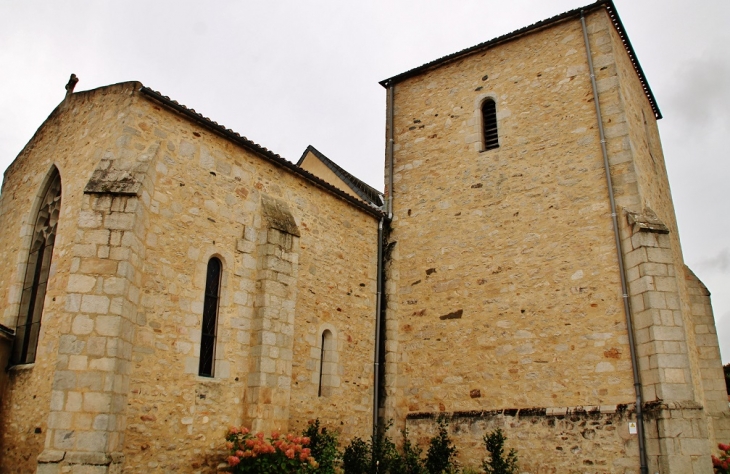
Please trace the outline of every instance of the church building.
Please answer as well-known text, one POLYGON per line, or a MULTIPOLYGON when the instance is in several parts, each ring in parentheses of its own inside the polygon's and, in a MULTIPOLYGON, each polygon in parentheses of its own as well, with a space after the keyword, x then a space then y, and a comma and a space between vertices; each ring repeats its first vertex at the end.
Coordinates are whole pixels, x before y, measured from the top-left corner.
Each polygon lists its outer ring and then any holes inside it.
POLYGON ((137 81, 75 92, 73 75, 64 98, 5 172, 0 199, 0 433, 0 472, 76 473, 163 472, 216 472, 227 426, 244 425, 256 431, 301 431, 312 418, 338 433, 342 445, 391 422, 394 437, 405 427, 418 444, 434 435, 438 420, 446 417, 463 466, 477 468, 484 456, 483 435, 500 427, 520 456, 520 472, 709 473, 717 442, 730 442, 730 413, 709 291, 684 263, 657 124, 661 112, 612 1, 600 0, 381 81, 387 101, 383 194, 364 183, 310 145, 296 164, 137 81))

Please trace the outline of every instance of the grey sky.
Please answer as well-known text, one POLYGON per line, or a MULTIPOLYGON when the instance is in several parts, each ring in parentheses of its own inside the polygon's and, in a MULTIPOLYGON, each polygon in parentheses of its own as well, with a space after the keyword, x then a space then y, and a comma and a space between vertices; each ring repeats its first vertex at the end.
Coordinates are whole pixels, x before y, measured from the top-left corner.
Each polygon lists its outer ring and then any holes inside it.
MULTIPOLYGON (((379 0, 358 2, 339 0, 240 1, 128 0, 124 2, 4 0, 0 4, 0 169, 5 169, 64 95, 63 87, 72 71, 80 77, 77 91, 129 80, 138 80, 295 162, 309 143, 363 180, 381 189, 384 142, 385 94, 378 81, 437 58, 587 3, 579 0, 452 0, 379 0)), ((724 360, 730 362, 730 164, 725 140, 730 134, 730 6, 727 0, 614 0, 664 117, 659 123, 686 262, 711 290, 724 360)))

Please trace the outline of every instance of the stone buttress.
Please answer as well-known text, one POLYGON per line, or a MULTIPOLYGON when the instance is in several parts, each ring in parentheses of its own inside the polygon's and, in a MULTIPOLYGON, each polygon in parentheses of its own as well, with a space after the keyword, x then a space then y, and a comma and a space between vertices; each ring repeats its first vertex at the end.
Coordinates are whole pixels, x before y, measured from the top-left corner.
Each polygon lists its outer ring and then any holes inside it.
POLYGON ((71 332, 60 337, 58 360, 52 384, 51 404, 44 451, 38 457, 38 473, 72 472, 99 473, 120 472, 124 462, 123 449, 132 356, 145 251, 144 242, 147 229, 144 200, 150 193, 149 164, 156 156, 160 144, 154 142, 142 148, 134 147, 136 131, 126 127, 116 143, 121 149, 118 157, 108 156, 101 160, 85 188, 73 249, 74 257, 68 282, 65 309, 71 324, 71 332))

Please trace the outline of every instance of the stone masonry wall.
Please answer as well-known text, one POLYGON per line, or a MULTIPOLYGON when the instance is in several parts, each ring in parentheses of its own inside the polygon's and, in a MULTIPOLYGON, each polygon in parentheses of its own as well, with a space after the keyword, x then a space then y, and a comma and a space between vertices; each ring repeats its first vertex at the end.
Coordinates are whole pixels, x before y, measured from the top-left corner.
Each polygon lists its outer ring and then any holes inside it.
POLYGON ((710 427, 711 448, 715 450, 718 443, 725 443, 730 437, 730 411, 728 407, 728 397, 727 390, 724 380, 724 375, 713 313, 711 305, 710 293, 702 283, 689 268, 685 267, 685 278, 690 296, 692 316, 700 367, 705 400, 704 404, 706 413, 711 422, 710 427))
POLYGON ((52 162, 59 168, 63 184, 62 209, 36 364, 12 370, 0 414, 3 472, 33 472, 39 455, 41 472, 64 470, 91 472, 193 470, 213 470, 220 461, 226 427, 245 422, 257 428, 303 429, 309 419, 319 416, 325 426, 342 431, 342 441, 370 434, 375 291, 377 219, 338 197, 136 93, 141 84, 129 83, 71 95, 43 126, 7 172, 0 204, 3 222, 0 251, 5 261, 18 261, 17 276, 0 275, 0 288, 6 296, 2 323, 14 328, 23 271, 23 241, 27 248, 30 209, 52 162), (214 256, 223 262, 214 377, 198 377, 201 323, 207 261, 214 256), (336 338, 327 355, 324 397, 318 396, 321 338, 325 328, 336 338), (263 202, 273 202, 300 235, 280 227, 265 211, 263 202), (264 410, 251 410, 257 402, 264 410))
POLYGON ((394 214, 392 240, 396 242, 388 276, 387 394, 386 417, 402 423, 408 413, 422 411, 461 411, 544 406, 614 405, 633 401, 630 361, 606 186, 580 21, 566 21, 407 79, 395 86, 395 127, 394 214), (496 100, 500 148, 482 152, 479 111, 484 96, 496 100))
POLYGON ((52 165, 59 169, 62 182, 62 209, 58 227, 35 364, 12 368, 0 408, 0 472, 34 472, 36 467, 36 458, 44 448, 53 382, 62 335, 72 333, 72 320, 66 308, 72 302, 65 297, 72 269, 79 264, 75 254, 78 224, 84 198, 84 188, 96 165, 105 155, 118 149, 107 130, 126 116, 133 84, 120 84, 99 90, 76 94, 60 105, 37 132, 6 172, 0 202, 0 218, 3 224, 0 230, 0 260, 10 265, 12 270, 0 273, 1 313, 4 325, 14 329, 17 321, 18 303, 32 231, 34 204, 52 165))
MULTIPOLYGON (((566 474, 589 473, 637 473, 639 464, 636 434, 630 434, 628 423, 635 421, 633 406, 618 406, 542 408, 445 413, 449 434, 459 452, 458 458, 461 466, 479 470, 481 462, 488 456, 483 441, 483 436, 499 428, 506 437, 505 453, 514 448, 517 452, 519 473, 555 473, 566 474)), ((411 441, 417 443, 425 452, 429 439, 437 434, 436 414, 415 413, 408 416, 406 423, 411 441)))
POLYGON ((374 331, 376 219, 324 190, 142 97, 135 104, 135 120, 128 124, 141 144, 159 143, 160 151, 152 165, 155 170, 154 192, 149 195, 149 230, 145 243, 145 263, 131 373, 125 449, 125 468, 134 471, 197 470, 214 468, 221 459, 223 437, 229 425, 245 424, 257 428, 303 429, 309 419, 319 416, 325 426, 332 427, 341 420, 353 420, 343 438, 370 433, 371 407, 363 402, 372 385, 373 347, 369 340, 374 331), (198 377, 201 323, 207 262, 214 255, 223 262, 214 377, 198 377), (343 384, 329 397, 316 397, 319 364, 311 361, 323 324, 337 329, 339 350, 349 355, 340 368, 343 384), (273 226, 264 209, 264 201, 287 211, 300 236, 273 226))
MULTIPOLYGON (((615 189, 618 200, 626 210, 640 213, 649 208, 666 228, 668 235, 650 236, 651 232, 628 232, 629 226, 623 227, 624 251, 628 262, 630 256, 645 252, 652 265, 667 269, 664 274, 654 273, 650 270, 642 270, 641 278, 630 287, 632 307, 636 314, 651 308, 665 313, 672 310, 675 322, 665 327, 666 317, 661 322, 655 317, 650 332, 661 340, 649 353, 644 351, 643 356, 652 358, 651 368, 641 362, 642 377, 645 401, 664 400, 667 413, 677 410, 676 414, 667 417, 665 425, 670 426, 672 417, 698 419, 710 424, 707 410, 712 404, 713 394, 707 395, 702 380, 702 352, 695 327, 689 281, 684 277, 685 269, 671 194, 655 116, 628 57, 624 52, 623 44, 614 28, 608 28, 609 36, 597 32, 593 34, 592 44, 611 43, 613 62, 608 57, 602 61, 606 65, 597 72, 598 79, 611 84, 618 97, 614 116, 604 117, 604 125, 614 131, 611 141, 621 141, 630 152, 631 160, 621 166, 627 166, 621 176, 630 186, 615 189), (680 369, 683 375, 674 379, 674 386, 683 388, 662 393, 655 392, 655 387, 669 387, 667 375, 674 370, 678 376, 680 369), (675 333, 659 335, 664 330, 675 333)), ((706 453, 714 444, 711 435, 701 448, 699 439, 688 441, 681 447, 668 443, 657 446, 664 455, 672 457, 666 468, 672 467, 679 472, 705 472, 710 468, 706 453)), ((690 430, 687 438, 705 438, 712 429, 710 425, 699 432, 690 430)), ((612 175, 621 162, 626 154, 620 154, 619 159, 612 162, 612 175)), ((683 430, 678 428, 664 430, 674 436, 683 430)), ((645 332, 635 327, 637 339, 645 337, 645 332)), ((636 271, 629 272, 627 264, 627 276, 631 279, 636 276, 636 271)), ((718 352, 715 365, 721 365, 718 352)), ((729 415, 726 404, 722 408, 729 415)))

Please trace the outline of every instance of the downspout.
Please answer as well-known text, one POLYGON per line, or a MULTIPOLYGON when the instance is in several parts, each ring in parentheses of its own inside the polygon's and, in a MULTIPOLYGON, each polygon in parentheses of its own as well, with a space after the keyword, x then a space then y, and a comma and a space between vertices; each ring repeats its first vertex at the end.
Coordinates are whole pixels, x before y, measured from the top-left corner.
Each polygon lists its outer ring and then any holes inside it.
POLYGON ((596 112, 605 172, 611 209, 611 214, 618 259, 622 296, 626 321, 633 376, 634 387, 636 399, 636 412, 641 474, 648 474, 647 454, 645 445, 643 411, 642 406, 642 388, 636 353, 632 317, 625 274, 625 268, 614 195, 609 165, 605 134, 602 119, 591 51, 584 13, 581 9, 581 22, 586 50, 596 112))
POLYGON ((388 219, 392 221, 393 213, 393 205, 394 165, 394 95, 394 89, 395 85, 389 81, 387 93, 387 109, 388 113, 387 120, 387 128, 388 132, 387 145, 387 166, 389 178, 388 192, 387 213, 388 219))
POLYGON ((383 282, 383 243, 384 221, 384 217, 379 220, 377 238, 378 238, 377 247, 376 304, 375 327, 375 335, 374 374, 373 414, 373 436, 377 436, 380 386, 380 363, 381 341, 381 326, 382 304, 383 300, 382 296, 383 282))
POLYGON ((373 421, 373 435, 377 437, 378 423, 378 413, 380 401, 380 375, 381 341, 385 338, 380 336, 384 326, 385 312, 383 295, 384 289, 384 229, 391 221, 393 214, 393 174, 394 132, 393 128, 394 120, 393 104, 394 100, 394 84, 390 82, 387 89, 387 109, 386 128, 387 132, 386 159, 385 164, 389 179, 387 200, 383 207, 387 217, 381 218, 378 228, 377 259, 377 277, 376 317, 375 340, 374 369, 373 421))

